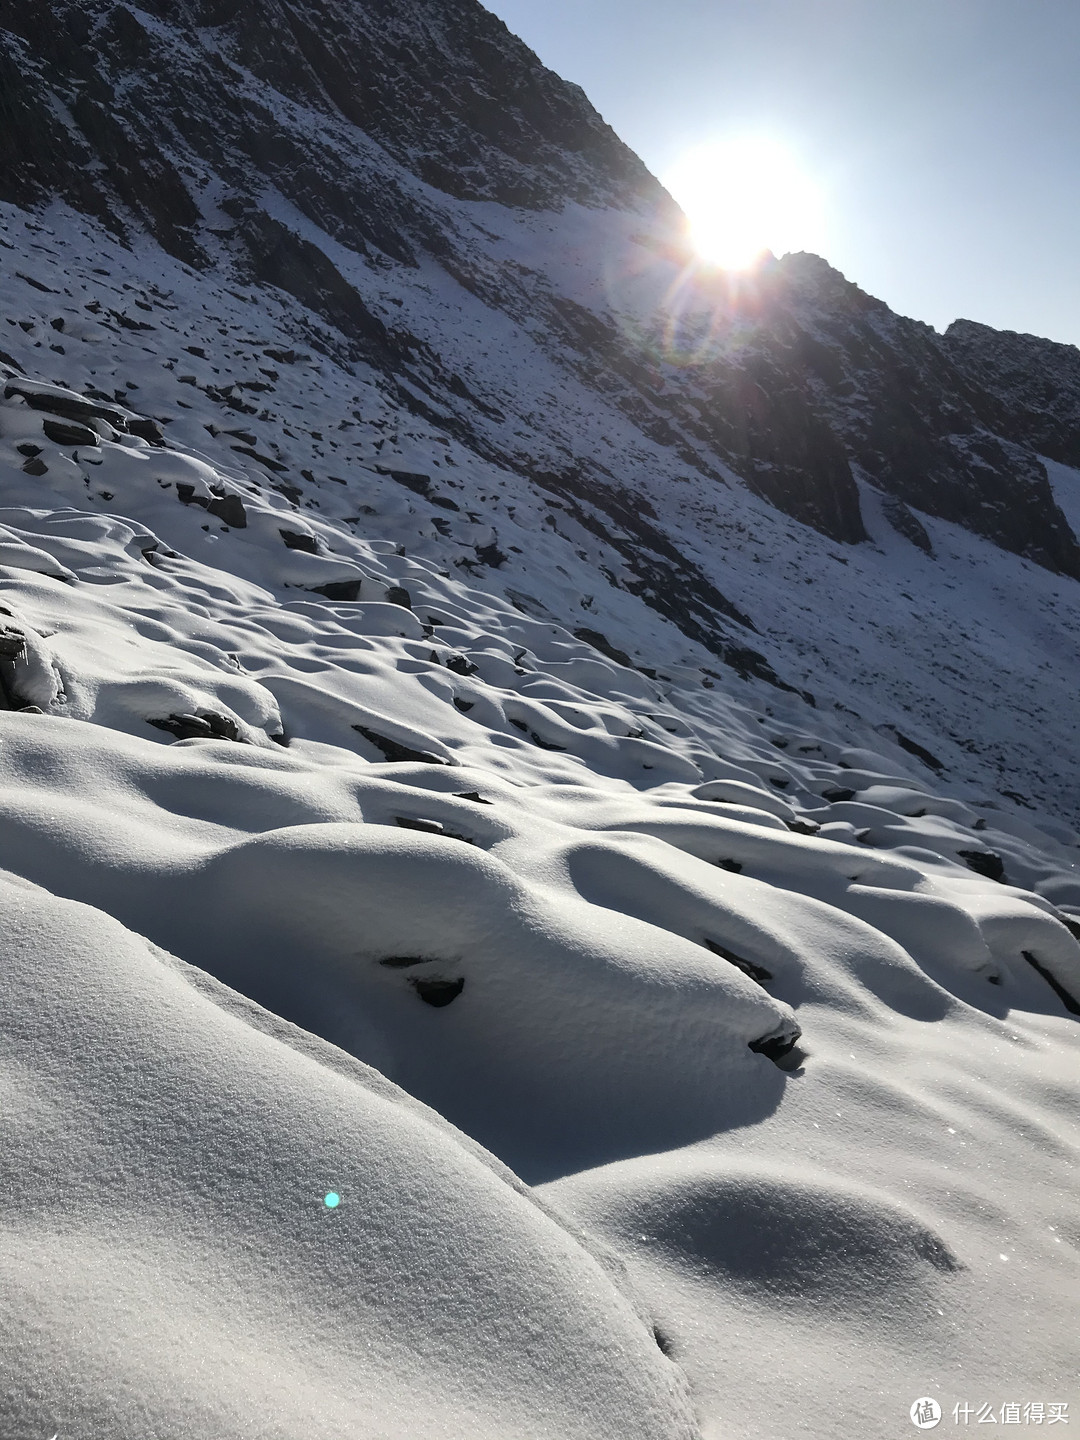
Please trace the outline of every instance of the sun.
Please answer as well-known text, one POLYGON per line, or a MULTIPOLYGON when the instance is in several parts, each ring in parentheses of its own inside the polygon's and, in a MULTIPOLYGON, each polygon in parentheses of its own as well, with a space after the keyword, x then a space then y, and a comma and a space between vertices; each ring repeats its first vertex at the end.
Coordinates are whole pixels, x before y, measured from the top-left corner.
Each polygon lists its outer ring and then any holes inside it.
POLYGON ((663 183, 687 216, 692 244, 703 259, 726 269, 748 269, 767 251, 779 256, 787 251, 823 248, 824 210, 821 188, 790 148, 775 139, 751 134, 709 141, 683 154, 662 177, 663 183))

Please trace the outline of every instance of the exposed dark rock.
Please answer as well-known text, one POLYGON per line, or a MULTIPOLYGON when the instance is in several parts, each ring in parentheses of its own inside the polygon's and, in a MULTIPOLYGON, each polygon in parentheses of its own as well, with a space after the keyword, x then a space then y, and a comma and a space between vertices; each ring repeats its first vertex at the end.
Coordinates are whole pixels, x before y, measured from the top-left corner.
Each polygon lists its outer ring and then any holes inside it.
POLYGON ((232 528, 241 529, 246 528, 247 522, 247 516, 245 508, 238 495, 232 494, 221 496, 216 496, 211 499, 206 507, 209 513, 222 520, 223 523, 232 528))
POLYGON ((378 466, 379 473, 387 474, 398 483, 404 486, 414 493, 426 497, 429 493, 431 485, 430 476, 421 473, 398 470, 384 470, 378 466))
POLYGON ((15 271, 17 277, 23 280, 37 290, 47 294, 56 294, 57 292, 50 287, 39 281, 35 278, 20 271, 15 271))
POLYGON ((279 534, 287 548, 314 555, 318 554, 318 547, 315 537, 311 534, 292 531, 281 527, 279 534))
POLYGON ((143 439, 154 446, 160 447, 164 446, 164 435, 160 425, 155 420, 145 417, 132 416, 127 418, 127 429, 131 434, 143 439))
POLYGON ((1000 793, 1007 798, 1011 799, 1017 804, 1029 810, 1034 810, 1037 808, 1028 797, 1019 792, 1014 790, 1004 789, 1000 793))
POLYGON ((715 425, 715 441, 754 491, 778 508, 840 542, 855 543, 868 539, 860 509, 858 492, 844 447, 815 409, 801 373, 792 374, 786 354, 779 362, 763 348, 759 353, 747 353, 713 384, 709 398, 715 425))
MULTIPOLYGON (((623 564, 607 575, 739 674, 798 693, 749 642, 755 625, 676 544, 610 452, 536 426, 525 404, 448 342, 445 355, 395 317, 374 274, 434 265, 492 311, 496 323, 527 323, 547 363, 572 373, 601 406, 718 487, 735 476, 774 506, 842 543, 865 541, 855 468, 881 493, 891 524, 930 554, 918 511, 956 523, 1042 566, 1080 578, 1080 547, 1056 504, 1037 452, 1065 459, 1077 455, 1078 351, 957 323, 945 336, 891 313, 814 256, 796 255, 767 266, 739 294, 703 273, 689 283, 707 345, 676 316, 656 315, 656 334, 630 334, 601 294, 587 302, 558 293, 550 276, 485 250, 480 227, 448 219, 435 193, 535 209, 636 207, 675 221, 668 197, 577 91, 553 75, 474 0, 144 0, 140 9, 110 0, 27 0, 6 8, 0 46, 5 152, 0 198, 24 205, 62 200, 126 237, 140 224, 184 262, 205 267, 212 252, 246 282, 278 287, 304 306, 303 343, 346 364, 364 360, 379 369, 391 394, 473 453, 534 483, 573 521, 617 550, 623 564), (208 182, 232 225, 205 234, 201 187, 208 182), (288 224, 260 198, 276 192, 290 208, 288 224)), ((97 417, 161 445, 156 422, 27 398, 71 423, 97 417)), ((394 469, 384 472, 444 512, 460 510, 427 476, 394 469)), ((205 508, 232 528, 247 522, 239 496, 216 496, 205 508)), ((508 560, 494 541, 459 560, 470 573, 508 560)), ((256 413, 238 394, 206 385, 203 393, 239 413, 256 413)), ((306 362, 307 352, 271 346, 262 353, 280 365, 306 362)), ((359 581, 315 588, 329 599, 357 599, 359 581)), ((151 323, 114 309, 108 323, 139 330, 151 323)), ((285 465, 253 447, 249 457, 277 475, 285 465)), ((685 261, 674 222, 667 260, 685 261)), ((275 488, 298 504, 302 492, 282 480, 275 488)))
POLYGON ((388 369, 406 359, 411 349, 407 341, 397 341, 385 324, 371 311, 358 292, 319 247, 264 212, 251 202, 239 200, 229 206, 238 218, 238 229, 247 246, 253 279, 291 294, 310 310, 327 320, 352 343, 351 356, 388 369))
POLYGON ((321 594, 327 599, 343 601, 356 601, 359 597, 363 578, 358 576, 355 580, 328 582, 320 586, 310 587, 312 593, 321 594))
POLYGON ((691 560, 684 556, 649 517, 651 507, 642 497, 623 491, 603 478, 588 475, 581 469, 573 468, 557 472, 530 469, 526 472, 537 485, 563 499, 567 511, 579 524, 619 550, 633 577, 623 586, 660 614, 673 621, 690 639, 695 639, 744 678, 756 677, 787 691, 800 694, 812 704, 812 697, 781 679, 762 654, 723 632, 721 616, 754 631, 753 621, 728 600, 691 560))
POLYGON ((210 514, 220 519, 228 526, 239 529, 246 528, 247 518, 245 507, 239 497, 234 494, 213 495, 209 497, 197 495, 194 486, 180 481, 177 485, 177 496, 181 503, 186 505, 195 504, 205 509, 210 514))
POLYGON ((929 751, 892 726, 883 727, 904 751, 918 758, 930 769, 936 773, 942 773, 946 768, 943 763, 929 751))
POLYGON ((1004 864, 1000 856, 993 852, 980 850, 959 850, 957 853, 973 871, 987 878, 1004 883, 1005 879, 1005 873, 1004 864))
POLYGON ((76 446, 95 447, 100 444, 100 439, 94 431, 85 426, 69 422, 46 419, 43 422, 43 430, 47 439, 62 447, 72 447, 76 446))
POLYGON ((411 611, 412 607, 410 592, 405 588, 401 586, 392 585, 387 588, 387 602, 394 604, 411 611))
POLYGON ((711 939, 706 938, 704 943, 712 952, 734 965, 746 975, 764 988, 768 982, 774 979, 772 973, 765 968, 740 956, 718 942, 711 939))
POLYGON ((1025 950, 1021 952, 1024 958, 1049 985, 1062 1002, 1066 1010, 1071 1014, 1080 1016, 1080 1000, 1065 987, 1061 983, 1047 968, 1042 965, 1032 952, 1025 950))
POLYGON ((831 803, 840 803, 851 800, 855 798, 856 792, 850 788, 838 787, 833 787, 822 792, 822 798, 831 803))
POLYGON ((444 765, 450 763, 438 756, 429 752, 417 750, 376 732, 368 727, 357 724, 351 727, 383 754, 384 758, 390 763, 410 763, 417 762, 444 765))
POLYGON ((25 712, 43 713, 35 707, 30 707, 19 693, 17 662, 26 656, 26 639, 20 630, 10 625, 0 625, 0 709, 25 712))
POLYGON ((933 559, 934 553, 932 543, 926 529, 907 505, 896 496, 882 495, 882 509, 891 526, 902 536, 933 559))
POLYGON ((465 983, 464 976, 455 980, 427 979, 412 977, 409 981, 421 1000, 434 1007, 441 1008, 450 1004, 462 993, 465 983))
POLYGON ((50 390, 43 393, 31 383, 9 380, 4 387, 5 399, 20 394, 33 409, 75 421, 85 421, 89 419, 101 419, 120 432, 126 431, 128 427, 125 415, 115 408, 91 398, 83 398, 50 390))
POLYGON ((510 557, 499 549, 495 541, 486 545, 474 547, 478 560, 483 564, 492 568, 498 568, 510 557))
POLYGON ((1048 568, 1080 579, 1080 547, 1054 501, 1044 467, 1020 430, 993 429, 970 376, 957 362, 953 347, 926 325, 892 314, 885 305, 861 292, 817 256, 792 255, 779 262, 757 335, 747 343, 770 351, 785 370, 800 376, 821 415, 848 455, 881 492, 926 513, 952 521, 1048 568))
POLYGON ((197 715, 173 714, 165 718, 148 718, 148 724, 172 734, 177 739, 184 740, 194 738, 221 739, 236 742, 242 741, 237 724, 231 718, 216 712, 205 712, 197 715))
POLYGON ((778 1063, 793 1050, 801 1036, 801 1031, 797 1029, 792 1033, 779 1036, 771 1036, 749 1042, 748 1048, 755 1053, 761 1054, 773 1061, 778 1063))
POLYGON ((0 659, 11 661, 16 660, 24 654, 26 649, 26 641, 21 632, 5 626, 0 631, 0 659))
POLYGON ((576 629, 572 632, 576 638, 588 644, 616 663, 629 668, 634 668, 633 663, 627 653, 611 644, 601 632, 583 627, 576 629))
POLYGON ((994 432, 1051 459, 1080 468, 1080 349, 1029 335, 997 330, 968 320, 956 320, 946 331, 942 342, 956 367, 968 382, 971 403, 983 422, 994 432))
POLYGON ((293 350, 268 347, 263 352, 266 356, 280 364, 287 364, 292 365, 302 361, 310 360, 310 356, 300 354, 293 350))
POLYGON ((229 448, 261 465, 275 474, 287 473, 288 466, 269 457, 248 446, 234 445, 229 448))
POLYGON ((543 739, 522 720, 512 717, 508 717, 509 723, 528 736, 530 740, 540 748, 551 751, 565 751, 565 747, 543 739))

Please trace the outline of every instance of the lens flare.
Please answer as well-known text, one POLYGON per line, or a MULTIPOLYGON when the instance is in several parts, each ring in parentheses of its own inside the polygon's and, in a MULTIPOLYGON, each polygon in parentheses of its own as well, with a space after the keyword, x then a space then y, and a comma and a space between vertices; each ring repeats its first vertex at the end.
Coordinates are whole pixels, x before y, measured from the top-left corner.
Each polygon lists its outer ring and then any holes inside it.
POLYGON ((763 314, 768 313, 781 278, 776 260, 767 260, 746 271, 721 269, 690 253, 684 234, 673 232, 667 214, 653 230, 643 226, 627 244, 604 258, 602 284, 611 316, 630 352, 638 356, 640 380, 657 394, 664 394, 668 369, 700 368, 724 357, 734 359, 746 343, 751 343, 763 314))
POLYGON ((686 214, 691 241, 702 259, 726 269, 750 269, 767 253, 778 255, 794 250, 823 250, 824 206, 820 188, 788 147, 770 137, 747 135, 707 142, 687 152, 662 177, 664 185, 686 214))

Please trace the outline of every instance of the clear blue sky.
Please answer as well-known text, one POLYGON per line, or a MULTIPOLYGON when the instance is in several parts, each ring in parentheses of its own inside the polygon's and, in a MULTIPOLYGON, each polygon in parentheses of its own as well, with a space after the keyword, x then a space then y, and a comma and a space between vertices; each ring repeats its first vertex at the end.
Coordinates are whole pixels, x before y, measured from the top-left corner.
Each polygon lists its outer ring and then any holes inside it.
POLYGON ((1080 345, 1080 0, 484 0, 555 71, 582 86, 602 115, 657 175, 702 138, 735 130, 764 130, 786 139, 827 183, 829 223, 826 257, 852 280, 903 313, 942 328, 959 316, 1080 345))

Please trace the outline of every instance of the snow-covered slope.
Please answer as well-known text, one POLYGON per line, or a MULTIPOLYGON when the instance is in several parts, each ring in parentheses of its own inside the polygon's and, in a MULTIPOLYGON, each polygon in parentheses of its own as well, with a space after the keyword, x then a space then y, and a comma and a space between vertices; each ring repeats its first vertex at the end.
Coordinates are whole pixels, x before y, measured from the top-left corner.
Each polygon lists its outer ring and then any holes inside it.
POLYGON ((667 201, 587 107, 476 6, 320 5, 23 8, 12 17, 9 198, 0 216, 0 863, 7 921, 0 1012, 2 1428, 42 1435, 605 1437, 898 1435, 917 1396, 957 1405, 1077 1404, 1079 891, 1074 704, 1079 599, 1072 534, 1080 476, 1037 426, 1038 387, 1007 382, 1008 340, 977 359, 870 301, 812 257, 789 257, 739 295, 681 266, 667 201), (307 181, 282 147, 291 127, 318 159, 307 181), (397 115, 385 105, 386 76, 412 77, 397 115), (164 222, 190 188, 184 235, 164 222), (364 70, 356 25, 386 74, 364 70))

